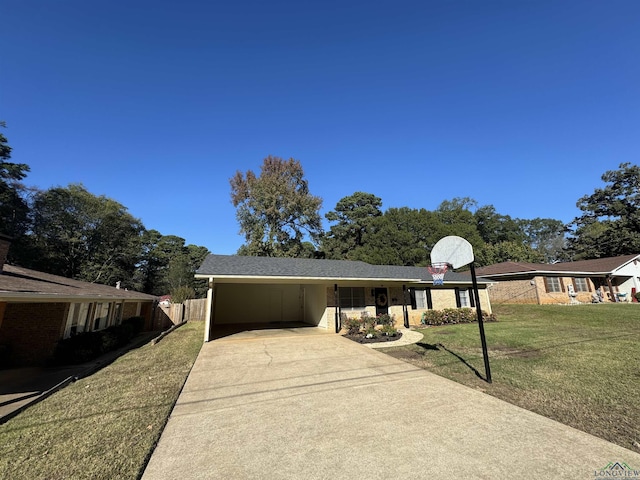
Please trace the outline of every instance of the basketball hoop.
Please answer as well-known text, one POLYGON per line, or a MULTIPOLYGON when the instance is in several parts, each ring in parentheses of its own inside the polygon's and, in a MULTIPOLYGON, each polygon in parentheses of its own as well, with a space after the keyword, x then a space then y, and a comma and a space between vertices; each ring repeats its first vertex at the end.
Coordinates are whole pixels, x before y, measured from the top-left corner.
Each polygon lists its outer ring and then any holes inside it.
POLYGON ((435 286, 444 284, 444 276, 448 269, 448 263, 436 263, 427 267, 428 271, 432 275, 433 285, 435 286))

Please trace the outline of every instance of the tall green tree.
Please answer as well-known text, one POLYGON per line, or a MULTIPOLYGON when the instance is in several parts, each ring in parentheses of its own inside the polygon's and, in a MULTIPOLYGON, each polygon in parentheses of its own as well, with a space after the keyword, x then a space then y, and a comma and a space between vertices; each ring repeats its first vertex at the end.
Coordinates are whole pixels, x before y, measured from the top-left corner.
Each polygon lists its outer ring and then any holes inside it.
POLYGON ((285 160, 278 157, 270 156, 264 159, 259 176, 250 170, 244 174, 238 171, 230 180, 232 202, 236 209, 236 216, 240 226, 240 231, 245 237, 246 242, 240 249, 238 253, 245 255, 287 257, 296 257, 305 254, 306 250, 303 244, 305 240, 311 240, 316 246, 322 233, 321 218, 319 212, 322 202, 321 198, 311 195, 300 161, 293 159, 285 160))
POLYGON ((335 222, 326 233, 322 241, 322 248, 327 258, 336 259, 356 259, 357 250, 364 246, 365 238, 375 219, 382 216, 382 200, 373 194, 362 192, 357 192, 338 201, 334 210, 329 212, 324 216, 331 222, 335 222))
POLYGON ((374 264, 399 265, 413 266, 427 264, 431 247, 439 240, 438 233, 442 229, 436 214, 424 209, 413 209, 406 207, 387 209, 382 216, 376 218, 365 236, 363 247, 356 251, 355 259, 374 264))
MULTIPOLYGON (((474 250, 481 248, 485 243, 478 230, 476 220, 472 208, 477 208, 477 202, 469 197, 457 197, 450 200, 446 200, 442 202, 434 212, 437 217, 439 225, 438 230, 435 232, 437 237, 436 241, 445 236, 454 235, 464 238, 472 244, 474 250)), ((431 244, 429 250, 434 246, 431 244)))
MULTIPOLYGON (((9 162, 12 150, 5 135, 0 130, 0 232, 16 238, 23 236, 28 230, 30 225, 29 218, 29 205, 25 198, 26 193, 26 189, 21 182, 30 170, 28 165, 20 163, 15 163, 9 162)), ((6 128, 6 122, 0 120, 0 127, 6 128)))
POLYGON ((542 263, 546 260, 543 255, 526 244, 518 241, 504 241, 493 244, 486 243, 478 249, 474 249, 474 253, 475 261, 477 266, 483 266, 510 261, 517 262, 542 263))
POLYGON ((168 235, 164 236, 156 230, 146 230, 141 237, 141 257, 135 273, 135 282, 138 289, 146 293, 157 295, 173 294, 179 291, 178 297, 184 296, 186 291, 197 297, 202 297, 206 292, 206 282, 198 281, 194 279, 195 271, 209 253, 208 248, 192 245, 185 245, 185 239, 174 235, 168 235))
POLYGON ((517 220, 521 228, 525 235, 525 243, 541 255, 544 263, 555 263, 553 262, 568 260, 565 250, 566 238, 565 240, 566 226, 562 221, 548 218, 536 218, 529 220, 517 220))
POLYGON ((477 229, 484 242, 491 244, 495 244, 503 242, 521 242, 525 240, 525 235, 517 219, 513 219, 507 215, 502 215, 498 213, 493 205, 479 207, 474 213, 477 229))
POLYGON ((621 163, 618 170, 606 171, 600 179, 607 184, 602 188, 597 188, 593 194, 581 197, 576 204, 583 213, 580 217, 575 218, 571 225, 571 235, 568 241, 568 251, 574 260, 598 258, 636 253, 640 252, 640 166, 629 163, 621 163))
POLYGON ((123 287, 133 288, 133 273, 139 260, 140 246, 140 236, 144 227, 140 221, 129 214, 126 208, 114 200, 103 196, 96 196, 88 192, 81 184, 73 184, 66 187, 56 187, 36 194, 33 204, 33 217, 32 240, 39 253, 35 258, 23 258, 21 264, 47 272, 91 282, 113 285, 120 281, 123 287))

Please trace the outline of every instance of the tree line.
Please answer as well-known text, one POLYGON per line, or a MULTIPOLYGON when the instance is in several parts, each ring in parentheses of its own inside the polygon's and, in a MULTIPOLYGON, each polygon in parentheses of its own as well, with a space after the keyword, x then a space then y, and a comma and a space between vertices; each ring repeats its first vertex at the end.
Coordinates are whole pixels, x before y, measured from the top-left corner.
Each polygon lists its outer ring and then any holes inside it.
POLYGON ((139 219, 132 216, 125 206, 105 196, 96 196, 79 184, 40 190, 26 187, 22 182, 30 170, 28 165, 10 162, 12 148, 0 130, 0 232, 13 238, 8 260, 23 267, 85 281, 115 286, 119 281, 120 287, 157 295, 171 294, 173 301, 180 302, 186 299, 202 296, 206 290, 204 282, 194 280, 194 273, 209 252, 206 247, 185 244, 185 239, 174 235, 164 235, 156 230, 147 230, 139 219))
MULTIPOLYGON (((244 242, 237 254, 246 255, 357 260, 375 264, 424 266, 428 264, 431 248, 441 238, 448 235, 463 236, 473 245, 477 264, 481 266, 507 261, 544 263, 640 253, 640 167, 626 162, 602 175, 604 186, 577 200, 581 214, 568 224, 552 218, 519 219, 498 213, 493 205, 480 205, 469 197, 445 200, 434 210, 394 207, 383 209, 383 199, 372 193, 358 191, 342 198, 325 216, 329 228, 324 231, 321 213, 322 198, 311 194, 301 163, 297 160, 270 156, 264 159, 259 173, 238 171, 230 180, 231 198, 244 242)), ((209 252, 206 247, 186 244, 183 238, 148 229, 116 200, 90 193, 80 184, 41 190, 26 187, 22 182, 30 170, 28 165, 10 162, 11 148, 0 129, 0 232, 14 238, 8 262, 46 272, 91 282, 115 285, 156 295, 171 293, 175 301, 203 296, 208 286, 194 279, 194 273, 209 252)))
POLYGON ((475 200, 467 197, 445 200, 434 210, 393 207, 382 210, 383 200, 373 193, 358 191, 339 200, 335 207, 325 215, 330 227, 324 232, 320 212, 322 199, 311 194, 300 161, 269 156, 265 158, 258 174, 250 170, 245 173, 238 171, 230 180, 232 201, 245 242, 237 252, 242 255, 302 257, 355 260, 376 264, 424 266, 429 263, 430 248, 441 238, 450 234, 466 238, 473 246, 477 264, 483 266, 506 261, 551 263, 640 253, 640 167, 627 163, 620 164, 619 169, 605 172, 602 178, 606 185, 579 199, 576 203, 582 214, 568 224, 553 218, 518 219, 498 213, 493 205, 479 206, 475 200))

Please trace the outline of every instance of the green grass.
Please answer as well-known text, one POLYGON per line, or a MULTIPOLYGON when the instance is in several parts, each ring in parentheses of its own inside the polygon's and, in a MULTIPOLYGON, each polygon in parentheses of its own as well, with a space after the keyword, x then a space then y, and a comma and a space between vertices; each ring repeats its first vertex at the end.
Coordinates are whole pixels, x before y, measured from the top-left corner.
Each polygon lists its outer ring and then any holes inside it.
POLYGON ((635 451, 640 451, 640 304, 611 304, 570 306, 500 305, 494 309, 499 321, 485 325, 493 383, 488 385, 483 379, 485 374, 478 325, 472 324, 427 328, 421 331, 425 336, 419 344, 382 350, 387 353, 457 382, 479 389, 494 396, 635 451))
POLYGON ((27 410, 0 427, 0 478, 5 479, 134 479, 140 476, 158 440, 170 412, 202 345, 203 322, 187 324, 171 333, 154 346, 148 345, 131 351, 93 375, 78 381, 27 410))

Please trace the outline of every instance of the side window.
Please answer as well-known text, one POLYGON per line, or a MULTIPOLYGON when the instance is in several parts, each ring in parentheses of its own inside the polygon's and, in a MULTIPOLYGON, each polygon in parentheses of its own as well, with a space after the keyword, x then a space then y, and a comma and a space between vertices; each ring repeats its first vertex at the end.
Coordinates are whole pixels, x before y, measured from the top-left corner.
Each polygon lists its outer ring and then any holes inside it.
POLYGON ((545 287, 547 293, 559 293, 564 291, 564 289, 560 278, 556 277, 544 277, 545 287))
POLYGON ((574 278, 573 281, 574 290, 577 292, 588 292, 590 291, 587 279, 585 278, 574 278))

